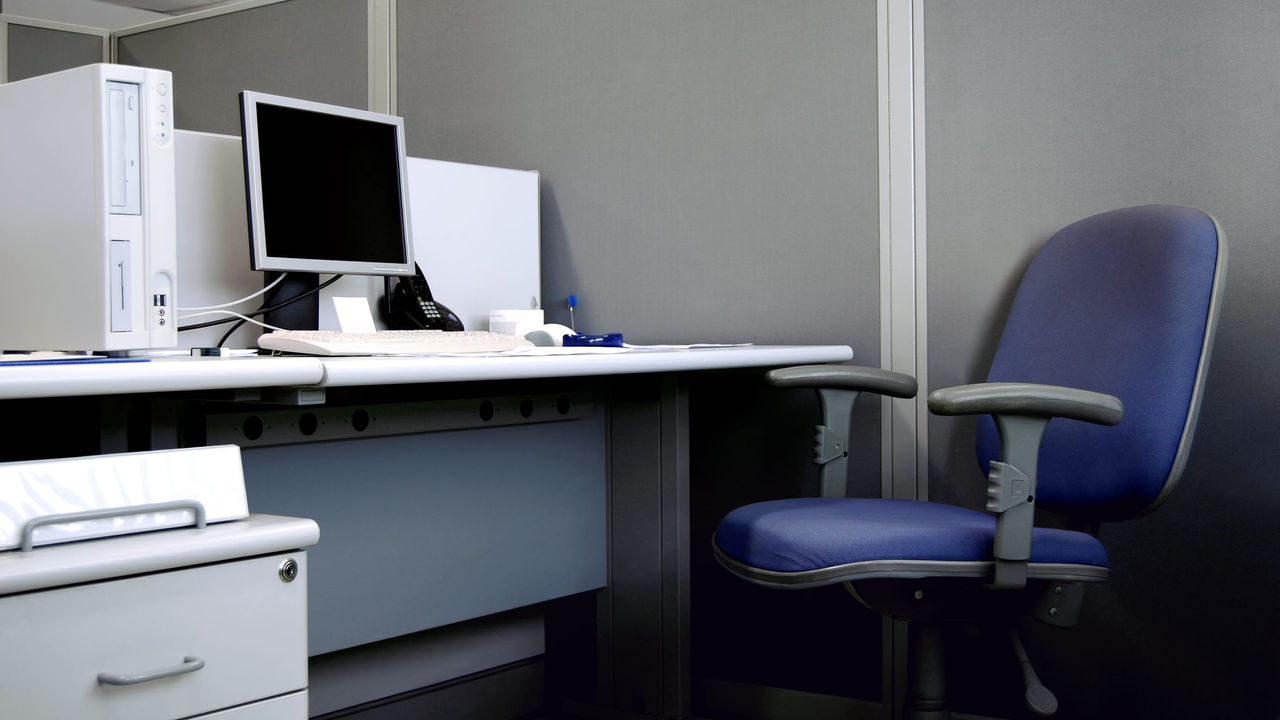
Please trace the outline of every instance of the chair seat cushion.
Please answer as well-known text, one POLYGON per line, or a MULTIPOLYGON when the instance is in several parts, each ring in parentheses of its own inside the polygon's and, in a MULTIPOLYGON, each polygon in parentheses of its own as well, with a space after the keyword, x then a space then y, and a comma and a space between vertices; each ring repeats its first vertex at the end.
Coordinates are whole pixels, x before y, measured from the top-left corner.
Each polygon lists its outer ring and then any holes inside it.
MULTIPOLYGON (((970 563, 991 561, 995 523, 993 515, 954 506, 920 501, 866 498, 795 498, 751 504, 732 511, 722 520, 713 539, 719 551, 737 564, 774 573, 808 573, 850 564, 890 560, 970 563)), ((1085 533, 1047 528, 1034 528, 1030 563, 1085 565, 1106 568, 1108 555, 1099 540, 1085 533)))

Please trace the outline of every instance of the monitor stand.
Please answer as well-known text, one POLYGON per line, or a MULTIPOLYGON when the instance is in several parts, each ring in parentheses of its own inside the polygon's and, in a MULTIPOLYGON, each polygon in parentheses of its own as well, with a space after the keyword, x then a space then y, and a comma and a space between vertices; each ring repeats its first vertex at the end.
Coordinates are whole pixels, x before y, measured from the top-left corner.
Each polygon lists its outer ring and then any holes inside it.
MULTIPOLYGON (((319 291, 309 296, 272 312, 266 313, 263 319, 267 324, 284 329, 295 330, 318 330, 319 306, 319 291)), ((318 274, 310 273, 290 272, 280 284, 267 293, 265 301, 267 307, 274 306, 291 298, 299 296, 317 287, 319 283, 318 274)), ((264 283, 268 285, 280 276, 279 272, 265 271, 264 276, 264 283)))

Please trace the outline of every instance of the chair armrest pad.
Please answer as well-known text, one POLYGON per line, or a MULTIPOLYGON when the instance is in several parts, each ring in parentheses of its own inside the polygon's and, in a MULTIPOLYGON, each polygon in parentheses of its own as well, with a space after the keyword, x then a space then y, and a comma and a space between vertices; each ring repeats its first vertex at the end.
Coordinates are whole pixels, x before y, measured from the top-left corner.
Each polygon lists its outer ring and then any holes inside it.
POLYGON ((981 383, 940 389, 929 394, 928 404, 931 411, 940 415, 997 414, 1022 415, 1041 417, 1061 417, 1105 425, 1116 425, 1123 417, 1123 405, 1116 396, 1069 387, 1028 383, 981 383))
POLYGON ((906 374, 870 367, 846 365, 809 365, 776 369, 766 373, 766 379, 771 385, 781 388, 832 388, 871 392, 901 398, 914 397, 918 388, 915 378, 906 374))

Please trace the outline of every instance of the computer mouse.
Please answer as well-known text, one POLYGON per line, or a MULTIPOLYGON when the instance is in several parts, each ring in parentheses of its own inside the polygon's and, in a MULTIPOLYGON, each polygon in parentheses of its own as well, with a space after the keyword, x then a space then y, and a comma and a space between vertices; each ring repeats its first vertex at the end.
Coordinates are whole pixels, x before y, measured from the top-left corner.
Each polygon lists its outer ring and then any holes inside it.
POLYGON ((563 346, 563 335, 575 335, 574 330, 561 324, 552 323, 540 326, 525 334, 525 338, 537 346, 547 347, 552 346, 563 346))

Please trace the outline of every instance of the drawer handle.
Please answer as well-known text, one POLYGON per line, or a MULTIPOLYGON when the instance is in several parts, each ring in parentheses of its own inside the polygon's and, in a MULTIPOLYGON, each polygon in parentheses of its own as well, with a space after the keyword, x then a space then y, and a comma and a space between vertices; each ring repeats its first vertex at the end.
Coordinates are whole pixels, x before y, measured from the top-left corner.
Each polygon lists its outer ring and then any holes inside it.
POLYGON ((30 553, 34 547, 34 532, 38 527, 72 522, 85 521, 164 511, 188 509, 194 512, 194 523, 197 528, 204 528, 206 524, 206 512, 203 504, 195 500, 180 500, 176 501, 51 515, 33 518, 26 522, 21 532, 21 551, 30 553))
POLYGON ((120 675, 109 673, 99 673, 97 677, 99 684, 118 686, 136 685, 160 679, 194 672, 204 667, 206 662, 202 659, 192 656, 184 656, 182 664, 174 667, 136 675, 120 675))

